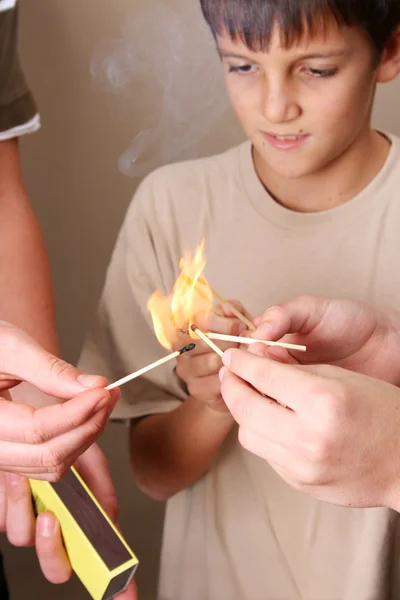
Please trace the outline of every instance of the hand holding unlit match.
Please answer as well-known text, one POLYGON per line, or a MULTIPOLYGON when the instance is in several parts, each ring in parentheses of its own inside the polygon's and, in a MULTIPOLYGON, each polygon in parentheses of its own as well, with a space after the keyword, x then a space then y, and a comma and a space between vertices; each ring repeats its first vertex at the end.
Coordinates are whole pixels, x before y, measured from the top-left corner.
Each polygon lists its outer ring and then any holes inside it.
POLYGON ((153 369, 158 367, 176 358, 185 353, 192 351, 196 345, 192 343, 175 352, 135 372, 111 384, 104 389, 111 390, 125 384, 130 381, 148 372, 153 369))
POLYGON ((275 346, 284 348, 289 350, 293 350, 303 352, 307 352, 307 347, 302 345, 297 345, 288 343, 263 340, 256 339, 244 337, 220 334, 216 333, 209 332, 204 335, 210 340, 212 339, 222 341, 226 341, 236 343, 251 345, 255 343, 260 343, 264 344, 268 346, 275 346))

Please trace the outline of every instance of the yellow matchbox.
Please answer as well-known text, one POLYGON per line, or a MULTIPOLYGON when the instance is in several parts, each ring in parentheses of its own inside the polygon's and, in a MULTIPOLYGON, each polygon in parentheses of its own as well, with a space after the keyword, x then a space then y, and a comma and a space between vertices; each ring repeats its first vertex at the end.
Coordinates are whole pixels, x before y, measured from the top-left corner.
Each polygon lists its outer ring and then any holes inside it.
POLYGON ((138 563, 137 558, 106 514, 76 470, 72 466, 59 482, 52 483, 38 480, 29 480, 37 513, 48 511, 53 513, 59 520, 64 543, 72 568, 94 600, 109 600, 126 588, 134 574, 138 563))

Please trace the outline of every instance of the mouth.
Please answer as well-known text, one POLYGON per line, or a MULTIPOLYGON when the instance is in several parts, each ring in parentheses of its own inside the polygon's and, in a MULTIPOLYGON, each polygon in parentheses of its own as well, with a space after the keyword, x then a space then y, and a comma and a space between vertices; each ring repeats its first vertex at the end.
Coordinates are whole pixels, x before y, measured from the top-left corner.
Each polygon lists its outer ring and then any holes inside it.
POLYGON ((281 150, 292 150, 297 149, 311 136, 308 134, 294 134, 280 135, 269 132, 261 132, 265 140, 269 142, 274 148, 281 150))
POLYGON ((285 141, 294 141, 306 137, 306 134, 292 135, 279 135, 268 133, 266 134, 269 135, 270 135, 278 140, 285 141))

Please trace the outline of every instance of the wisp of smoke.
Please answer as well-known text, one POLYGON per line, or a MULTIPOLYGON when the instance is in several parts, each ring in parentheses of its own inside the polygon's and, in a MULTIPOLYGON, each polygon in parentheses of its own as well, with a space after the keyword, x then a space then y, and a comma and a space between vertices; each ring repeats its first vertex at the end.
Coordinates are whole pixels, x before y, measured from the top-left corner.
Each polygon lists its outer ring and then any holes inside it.
POLYGON ((196 146, 221 118, 229 105, 213 39, 202 19, 199 7, 187 0, 179 0, 173 8, 158 0, 146 0, 126 21, 120 38, 99 45, 94 54, 91 64, 91 72, 94 78, 102 83, 119 101, 118 115, 121 119, 128 105, 134 113, 134 123, 139 123, 132 144, 120 157, 119 166, 122 173, 131 176, 142 176, 160 165, 165 164, 194 151, 196 146))

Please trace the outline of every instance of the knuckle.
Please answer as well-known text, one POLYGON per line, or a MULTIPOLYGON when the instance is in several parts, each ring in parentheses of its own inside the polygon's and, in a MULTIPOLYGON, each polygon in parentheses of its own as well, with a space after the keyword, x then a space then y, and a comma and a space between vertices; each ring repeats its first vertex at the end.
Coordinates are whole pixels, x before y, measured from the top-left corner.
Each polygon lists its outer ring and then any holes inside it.
POLYGON ((35 411, 33 415, 31 427, 25 435, 25 442, 29 444, 36 445, 40 445, 46 442, 48 438, 44 432, 42 426, 35 415, 39 414, 35 411))
POLYGON ((348 405, 346 401, 345 394, 342 386, 339 382, 331 381, 328 389, 325 389, 316 394, 313 407, 316 423, 319 431, 327 435, 332 435, 339 433, 340 425, 348 416, 348 405))
POLYGON ((97 439, 101 434, 104 430, 107 421, 107 417, 105 415, 104 417, 101 421, 99 417, 91 422, 89 427, 88 428, 88 438, 93 439, 97 439))
POLYGON ((63 465, 64 459, 60 450, 47 447, 43 451, 41 456, 40 463, 43 468, 50 473, 52 473, 57 470, 57 471, 61 469, 63 465))
POLYGON ((49 369, 51 377, 57 378, 63 375, 67 374, 73 370, 73 367, 63 360, 56 357, 50 356, 49 359, 49 369))
POLYGON ((60 481, 65 474, 67 470, 67 465, 62 465, 60 466, 48 471, 46 478, 46 482, 47 481, 51 483, 56 483, 60 481))
POLYGON ((311 434, 309 434, 303 442, 301 450, 304 458, 306 459, 308 463, 316 465, 326 463, 331 457, 333 453, 333 444, 329 438, 318 432, 311 434))

